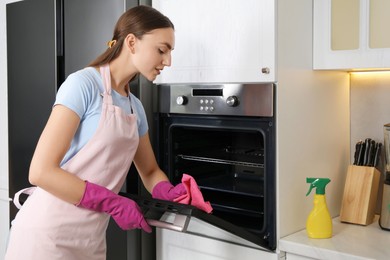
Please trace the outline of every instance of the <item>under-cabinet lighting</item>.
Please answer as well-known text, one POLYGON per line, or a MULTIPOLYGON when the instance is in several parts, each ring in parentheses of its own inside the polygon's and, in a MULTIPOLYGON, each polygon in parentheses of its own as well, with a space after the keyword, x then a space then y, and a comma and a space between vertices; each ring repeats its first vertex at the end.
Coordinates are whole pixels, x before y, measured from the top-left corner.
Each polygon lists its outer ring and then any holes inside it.
POLYGON ((357 75, 362 75, 379 76, 390 76, 390 71, 380 71, 376 70, 374 71, 350 71, 350 74, 357 75))

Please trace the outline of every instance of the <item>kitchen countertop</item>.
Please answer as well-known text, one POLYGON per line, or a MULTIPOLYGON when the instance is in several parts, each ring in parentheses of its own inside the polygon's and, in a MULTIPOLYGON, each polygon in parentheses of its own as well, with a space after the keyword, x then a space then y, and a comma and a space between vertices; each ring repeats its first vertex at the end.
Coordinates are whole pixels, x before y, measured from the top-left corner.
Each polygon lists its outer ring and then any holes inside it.
POLYGON ((341 259, 390 259, 390 232, 382 230, 379 226, 378 222, 379 216, 375 216, 374 222, 367 226, 358 225, 345 223, 341 223, 338 217, 333 219, 333 234, 332 238, 326 239, 309 239, 306 233, 306 229, 300 231, 282 238, 279 242, 279 247, 281 251, 301 256, 317 259, 330 259, 334 260, 341 259))

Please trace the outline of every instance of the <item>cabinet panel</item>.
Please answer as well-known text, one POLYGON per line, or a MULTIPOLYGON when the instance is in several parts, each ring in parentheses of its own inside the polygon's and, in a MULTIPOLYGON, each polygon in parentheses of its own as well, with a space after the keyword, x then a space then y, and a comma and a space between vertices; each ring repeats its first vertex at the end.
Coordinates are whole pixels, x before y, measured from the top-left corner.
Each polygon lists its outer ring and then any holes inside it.
POLYGON ((175 35, 176 39, 175 48, 172 54, 172 64, 170 68, 165 68, 161 75, 156 79, 156 83, 200 83, 205 82, 209 83, 264 82, 275 81, 275 11, 274 0, 247 0, 244 5, 241 1, 229 0, 216 0, 212 1, 204 0, 189 1, 173 0, 153 0, 153 6, 171 19, 175 26, 175 35))
POLYGON ((386 0, 370 0, 369 13, 369 44, 370 48, 390 48, 390 34, 388 33, 389 29, 388 27, 390 24, 390 17, 389 13, 390 7, 390 1, 386 0))
POLYGON ((318 69, 351 70, 359 70, 390 69, 390 37, 386 31, 387 25, 390 21, 388 14, 390 11, 390 4, 384 0, 349 0, 345 1, 339 0, 324 0, 320 1, 313 1, 313 68, 318 69), (356 31, 356 25, 358 25, 358 31, 356 31))
POLYGON ((332 0, 331 5, 331 50, 350 50, 359 48, 359 42, 360 4, 359 0, 332 0))
POLYGON ((172 260, 176 259, 195 260, 235 260, 239 259, 252 260, 264 259, 265 260, 274 260, 278 259, 278 254, 264 251, 248 247, 240 246, 230 243, 220 241, 196 235, 184 233, 157 228, 156 230, 157 250, 157 260, 172 260))

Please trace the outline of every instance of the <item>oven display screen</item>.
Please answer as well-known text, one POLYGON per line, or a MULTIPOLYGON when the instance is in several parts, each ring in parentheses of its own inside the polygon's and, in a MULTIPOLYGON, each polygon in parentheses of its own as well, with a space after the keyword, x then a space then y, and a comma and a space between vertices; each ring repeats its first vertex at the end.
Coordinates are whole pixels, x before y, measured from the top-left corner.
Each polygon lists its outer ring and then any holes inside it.
POLYGON ((193 89, 192 91, 192 95, 195 96, 223 96, 223 89, 193 89))

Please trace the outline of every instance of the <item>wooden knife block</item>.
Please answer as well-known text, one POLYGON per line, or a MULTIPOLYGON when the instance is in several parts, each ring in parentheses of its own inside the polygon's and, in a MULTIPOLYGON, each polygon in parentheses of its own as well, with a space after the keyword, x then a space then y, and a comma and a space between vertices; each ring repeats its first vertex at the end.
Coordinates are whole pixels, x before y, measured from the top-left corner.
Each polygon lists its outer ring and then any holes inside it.
POLYGON ((348 169, 344 190, 340 216, 340 221, 363 225, 368 225, 372 223, 374 219, 380 178, 380 172, 374 167, 350 165, 348 169))

